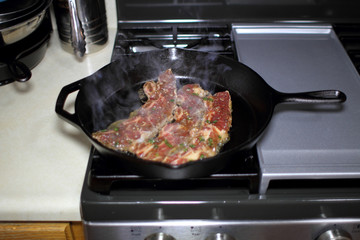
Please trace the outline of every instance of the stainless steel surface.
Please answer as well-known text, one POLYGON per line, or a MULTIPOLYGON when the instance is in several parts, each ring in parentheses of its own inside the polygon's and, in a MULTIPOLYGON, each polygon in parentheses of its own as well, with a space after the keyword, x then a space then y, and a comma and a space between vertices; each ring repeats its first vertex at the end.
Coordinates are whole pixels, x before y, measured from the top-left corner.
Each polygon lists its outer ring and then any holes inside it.
POLYGON ((85 53, 87 54, 101 50, 106 45, 108 38, 108 34, 106 12, 104 0, 97 0, 93 1, 89 0, 56 0, 54 3, 54 9, 60 38, 63 49, 74 54, 74 49, 76 55, 80 57, 85 53), (84 39, 85 41, 85 49, 84 46, 84 39))
POLYGON ((309 106, 302 107, 291 105, 280 106, 276 109, 271 123, 257 146, 260 163, 262 171, 260 193, 265 194, 271 180, 306 179, 360 179, 360 124, 360 113, 357 108, 360 103, 360 78, 348 56, 330 25, 306 24, 235 24, 233 33, 239 60, 252 68, 262 76, 271 86, 280 91, 287 92, 302 91, 326 88, 342 90, 347 96, 347 100, 341 108, 334 106, 313 108, 309 106))
POLYGON ((351 235, 347 232, 341 229, 330 229, 320 235, 316 240, 352 240, 352 239, 351 235))
POLYGON ((205 239, 206 240, 234 240, 236 239, 231 236, 225 233, 216 233, 214 234, 213 234, 205 239))
POLYGON ((339 219, 330 221, 326 219, 291 219, 282 221, 272 220, 261 220, 247 221, 243 220, 235 221, 197 220, 182 220, 154 221, 150 222, 142 221, 121 223, 123 222, 97 222, 99 223, 86 222, 86 233, 88 240, 105 239, 130 240, 142 240, 152 234, 160 232, 165 233, 179 240, 233 239, 240 240, 267 240, 271 239, 282 240, 286 240, 290 239, 295 240, 315 240, 326 229, 330 229, 334 230, 341 229, 351 234, 353 240, 360 239, 360 233, 358 228, 360 224, 360 218, 355 219, 339 219), (214 234, 220 238, 213 238, 214 234))
POLYGON ((36 30, 37 28, 41 23, 43 19, 46 12, 46 10, 45 10, 41 12, 41 13, 34 17, 26 21, 5 29, 2 29, 0 33, 5 45, 11 44, 16 42, 26 37, 36 30))
POLYGON ((161 232, 162 233, 158 233, 152 234, 145 238, 145 240, 176 240, 176 239, 169 235, 161 232))

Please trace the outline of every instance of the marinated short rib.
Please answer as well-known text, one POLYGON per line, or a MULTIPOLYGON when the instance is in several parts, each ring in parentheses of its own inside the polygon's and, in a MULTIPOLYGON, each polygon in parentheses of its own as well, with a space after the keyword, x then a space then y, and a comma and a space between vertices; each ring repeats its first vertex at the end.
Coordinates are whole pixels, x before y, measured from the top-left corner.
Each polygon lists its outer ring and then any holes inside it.
POLYGON ((111 128, 106 130, 96 132, 91 136, 107 147, 117 150, 133 152, 133 148, 138 144, 144 142, 156 136, 162 127, 173 120, 173 112, 176 106, 176 80, 170 68, 159 75, 157 82, 149 81, 144 84, 144 92, 148 98, 147 102, 142 107, 131 113, 129 118, 111 125, 111 128))
POLYGON ((146 143, 139 144, 136 148, 135 152, 138 157, 149 160, 163 162, 168 156, 176 153, 185 151, 189 148, 188 144, 201 128, 204 116, 207 109, 204 99, 207 99, 210 95, 210 93, 201 88, 198 84, 189 84, 182 87, 177 94, 177 103, 178 107, 175 109, 174 116, 174 123, 169 123, 161 129, 157 138, 152 139, 146 143))
POLYGON ((201 128, 192 136, 190 141, 186 143, 185 148, 179 147, 184 149, 181 151, 174 151, 166 156, 162 162, 174 165, 179 165, 187 162, 215 156, 221 148, 229 139, 229 133, 228 133, 232 123, 232 104, 230 95, 228 91, 216 93, 214 96, 205 98, 205 101, 207 106, 207 110, 204 117, 201 128))

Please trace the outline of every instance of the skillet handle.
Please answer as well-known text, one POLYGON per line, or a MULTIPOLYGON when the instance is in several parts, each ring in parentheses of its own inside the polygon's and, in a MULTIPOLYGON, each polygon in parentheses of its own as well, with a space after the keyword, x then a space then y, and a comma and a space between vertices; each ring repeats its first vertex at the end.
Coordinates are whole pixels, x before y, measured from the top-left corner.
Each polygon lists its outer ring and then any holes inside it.
POLYGON ((16 59, 9 63, 8 62, 8 67, 15 80, 19 82, 25 82, 29 80, 31 78, 32 74, 30 69, 22 62, 16 59))
POLYGON ((58 115, 58 116, 72 125, 76 127, 80 127, 80 123, 78 117, 74 114, 67 112, 69 111, 64 110, 64 107, 67 97, 72 93, 79 90, 81 86, 81 80, 74 82, 62 88, 60 92, 56 102, 55 111, 58 115))
POLYGON ((316 104, 325 103, 340 103, 345 102, 347 97, 344 93, 338 90, 324 90, 322 91, 305 92, 297 93, 284 93, 278 92, 276 97, 277 103, 312 103, 316 104))

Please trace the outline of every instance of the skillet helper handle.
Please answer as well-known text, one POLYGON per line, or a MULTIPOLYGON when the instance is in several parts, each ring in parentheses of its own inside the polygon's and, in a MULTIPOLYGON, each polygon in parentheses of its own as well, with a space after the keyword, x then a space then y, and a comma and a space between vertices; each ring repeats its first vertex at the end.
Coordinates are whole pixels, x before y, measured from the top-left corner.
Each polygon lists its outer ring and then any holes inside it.
POLYGON ((32 74, 30 69, 22 62, 16 59, 10 63, 8 63, 8 67, 15 80, 19 82, 25 82, 29 80, 31 78, 32 74))
POLYGON ((60 92, 56 102, 55 111, 59 116, 59 117, 76 127, 80 127, 80 123, 77 116, 73 113, 70 113, 64 109, 65 103, 68 96, 72 93, 79 90, 81 86, 81 80, 74 82, 62 88, 60 92))
POLYGON ((305 92, 297 93, 280 93, 279 91, 277 98, 277 103, 313 103, 317 104, 326 103, 341 103, 346 101, 346 95, 342 92, 338 90, 324 90, 322 91, 305 92))

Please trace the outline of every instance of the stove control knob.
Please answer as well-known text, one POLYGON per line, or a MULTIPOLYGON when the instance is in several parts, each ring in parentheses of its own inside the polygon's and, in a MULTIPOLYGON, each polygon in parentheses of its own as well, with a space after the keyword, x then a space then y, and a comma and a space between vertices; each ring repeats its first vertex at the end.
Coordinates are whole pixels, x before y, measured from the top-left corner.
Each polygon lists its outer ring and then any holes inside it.
POLYGON ((144 240, 176 240, 175 238, 170 235, 163 233, 156 233, 152 234, 146 237, 144 240))
POLYGON ((227 234, 223 233, 217 233, 215 234, 210 236, 205 239, 206 240, 234 240, 236 239, 231 236, 227 234))
POLYGON ((352 240, 352 239, 351 235, 347 232, 343 230, 339 229, 331 229, 321 234, 316 240, 352 240))

